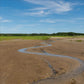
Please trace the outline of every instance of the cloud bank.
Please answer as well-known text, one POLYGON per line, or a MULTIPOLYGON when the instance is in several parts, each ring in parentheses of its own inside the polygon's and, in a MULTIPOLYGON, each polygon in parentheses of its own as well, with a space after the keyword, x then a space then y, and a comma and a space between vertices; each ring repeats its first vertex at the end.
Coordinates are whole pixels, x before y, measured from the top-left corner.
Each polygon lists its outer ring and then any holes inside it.
POLYGON ((32 13, 31 12, 29 13, 25 13, 29 15, 31 14, 32 15, 37 15, 35 14, 40 15, 45 15, 52 14, 53 13, 58 14, 71 11, 73 8, 73 4, 70 2, 66 2, 62 0, 23 0, 29 3, 35 4, 39 6, 41 6, 30 10, 33 11, 37 11, 32 13))

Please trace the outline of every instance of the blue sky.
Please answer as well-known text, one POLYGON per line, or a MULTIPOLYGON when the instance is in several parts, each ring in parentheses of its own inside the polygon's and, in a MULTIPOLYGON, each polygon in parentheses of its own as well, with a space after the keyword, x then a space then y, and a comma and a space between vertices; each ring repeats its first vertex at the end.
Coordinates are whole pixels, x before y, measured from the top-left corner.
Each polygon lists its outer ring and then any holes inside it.
POLYGON ((0 33, 49 33, 66 32, 75 32, 84 33, 84 0, 0 0, 0 33))

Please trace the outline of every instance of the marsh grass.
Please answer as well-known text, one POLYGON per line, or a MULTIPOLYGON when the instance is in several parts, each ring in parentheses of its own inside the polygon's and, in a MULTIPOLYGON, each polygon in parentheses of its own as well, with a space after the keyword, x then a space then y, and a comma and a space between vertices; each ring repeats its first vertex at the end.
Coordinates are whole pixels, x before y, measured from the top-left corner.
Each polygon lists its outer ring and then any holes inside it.
POLYGON ((82 42, 82 40, 76 40, 76 42, 82 42))
MULTIPOLYGON (((10 40, 17 39, 21 39, 26 40, 24 39, 31 40, 46 40, 52 37, 65 37, 74 38, 78 37, 76 38, 84 37, 84 36, 0 36, 0 41, 5 40, 10 40)), ((76 40, 77 42, 81 42, 83 40, 76 40)))
POLYGON ((17 39, 21 39, 26 40, 24 39, 33 40, 46 40, 50 38, 47 36, 0 36, 0 41, 5 40, 10 40, 17 39))

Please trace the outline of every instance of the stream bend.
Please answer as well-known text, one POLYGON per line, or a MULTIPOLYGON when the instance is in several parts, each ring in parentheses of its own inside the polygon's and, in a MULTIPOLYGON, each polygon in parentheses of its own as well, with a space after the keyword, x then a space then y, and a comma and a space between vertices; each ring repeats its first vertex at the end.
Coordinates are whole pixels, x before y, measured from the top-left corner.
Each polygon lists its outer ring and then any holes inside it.
MULTIPOLYGON (((45 46, 38 46, 26 48, 21 49, 17 50, 22 53, 34 54, 39 55, 53 56, 64 58, 72 59, 78 61, 80 65, 81 66, 79 66, 74 70, 70 72, 63 74, 54 78, 53 77, 41 80, 38 81, 31 84, 37 84, 41 82, 44 82, 40 84, 46 84, 46 83, 51 84, 50 81, 52 81, 52 84, 54 84, 53 81, 55 82, 55 81, 59 80, 63 80, 67 78, 71 78, 83 72, 84 70, 84 61, 74 57, 61 55, 52 54, 45 52, 44 53, 32 52, 27 51, 28 49, 39 48, 52 46, 52 44, 48 44, 44 42, 40 44, 45 44, 45 46), (49 82, 50 83, 48 83, 48 82, 49 82)), ((50 66, 49 62, 48 63, 50 66)))

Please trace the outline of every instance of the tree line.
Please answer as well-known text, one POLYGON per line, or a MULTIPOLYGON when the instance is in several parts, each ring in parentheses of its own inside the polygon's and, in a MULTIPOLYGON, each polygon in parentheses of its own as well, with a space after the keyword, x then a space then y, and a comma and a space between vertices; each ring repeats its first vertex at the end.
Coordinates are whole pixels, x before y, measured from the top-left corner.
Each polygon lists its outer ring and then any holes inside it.
POLYGON ((70 32, 60 32, 56 33, 49 34, 45 33, 38 33, 26 34, 7 34, 1 33, 0 36, 78 36, 83 35, 84 37, 84 33, 80 33, 70 32))

